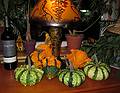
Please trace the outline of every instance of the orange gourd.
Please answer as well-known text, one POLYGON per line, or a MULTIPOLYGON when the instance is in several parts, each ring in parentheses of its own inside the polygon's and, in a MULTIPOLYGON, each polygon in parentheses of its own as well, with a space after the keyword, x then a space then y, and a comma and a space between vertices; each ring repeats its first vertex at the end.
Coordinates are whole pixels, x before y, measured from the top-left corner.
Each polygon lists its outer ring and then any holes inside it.
POLYGON ((50 45, 44 44, 39 44, 36 49, 39 51, 40 50, 42 50, 42 54, 46 57, 48 57, 52 56, 52 47, 50 45))
POLYGON ((60 68, 61 64, 62 63, 58 60, 57 59, 56 57, 52 55, 52 49, 49 45, 45 44, 39 44, 36 49, 36 50, 32 52, 30 56, 32 61, 35 66, 42 68, 48 66, 55 66, 59 68, 60 68))
POLYGON ((71 53, 66 55, 67 59, 71 62, 72 62, 72 63, 75 69, 76 68, 80 68, 84 67, 85 63, 90 62, 92 60, 87 56, 86 52, 80 50, 74 49, 76 50, 71 50, 71 53))
POLYGON ((46 58, 42 60, 43 66, 43 67, 48 66, 55 66, 59 68, 60 68, 61 64, 61 62, 54 57, 56 56, 52 56, 47 58, 46 58))
POLYGON ((45 57, 39 53, 40 52, 36 50, 32 52, 30 56, 32 61, 34 65, 38 67, 42 67, 41 59, 43 59, 45 57))

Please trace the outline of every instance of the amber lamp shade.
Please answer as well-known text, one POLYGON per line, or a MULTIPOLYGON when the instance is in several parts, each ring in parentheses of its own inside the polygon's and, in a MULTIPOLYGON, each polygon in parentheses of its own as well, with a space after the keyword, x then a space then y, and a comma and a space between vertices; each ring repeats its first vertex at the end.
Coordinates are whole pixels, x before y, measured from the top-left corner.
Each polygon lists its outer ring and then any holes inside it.
POLYGON ((38 1, 34 8, 33 9, 33 10, 31 14, 31 16, 32 20, 36 21, 45 22, 46 24, 51 26, 55 24, 61 25, 66 24, 71 22, 75 22, 80 20, 80 16, 79 13, 72 3, 71 0, 38 0, 38 1))
POLYGON ((60 57, 60 53, 61 39, 61 35, 62 37, 61 33, 62 29, 61 29, 63 25, 70 23, 72 23, 76 22, 80 20, 80 16, 79 13, 75 7, 72 3, 71 0, 38 0, 31 13, 31 18, 32 22, 34 22, 37 26, 39 22, 41 24, 39 25, 48 26, 50 27, 49 31, 49 35, 50 35, 53 48, 53 54, 58 57, 59 55, 60 57))

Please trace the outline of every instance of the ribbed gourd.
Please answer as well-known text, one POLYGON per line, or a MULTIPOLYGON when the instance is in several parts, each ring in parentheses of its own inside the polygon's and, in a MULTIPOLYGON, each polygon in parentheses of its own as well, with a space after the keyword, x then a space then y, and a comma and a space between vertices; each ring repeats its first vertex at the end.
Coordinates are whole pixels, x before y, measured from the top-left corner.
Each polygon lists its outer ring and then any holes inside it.
POLYGON ((34 85, 37 83, 40 82, 40 81, 42 78, 44 71, 41 69, 36 68, 35 66, 31 66, 31 67, 30 69, 28 65, 21 65, 21 66, 16 68, 15 71, 15 77, 16 81, 17 81, 24 85, 24 86, 31 85, 29 86, 34 85))
POLYGON ((21 65, 21 66, 16 68, 14 72, 15 73, 15 77, 16 81, 17 81, 24 85, 25 86, 30 85, 28 86, 34 85, 39 82, 41 81, 39 80, 41 80, 44 73, 44 71, 43 70, 38 68, 33 65, 31 65, 31 61, 29 55, 27 58, 28 64, 26 65, 21 65))
POLYGON ((48 79, 52 79, 52 78, 56 77, 59 71, 59 69, 55 66, 46 66, 48 67, 44 67, 43 70, 45 74, 48 79))
POLYGON ((86 75, 87 76, 92 79, 95 80, 105 80, 109 77, 110 71, 110 67, 105 63, 98 61, 100 62, 96 61, 92 61, 94 62, 90 62, 84 66, 84 71, 86 75))
POLYGON ((49 58, 46 58, 43 62, 44 68, 43 66, 43 70, 48 79, 52 79, 52 78, 56 77, 59 71, 59 67, 58 69, 56 61, 52 60, 50 62, 49 58))
POLYGON ((68 68, 61 70, 58 75, 59 80, 64 84, 70 87, 77 87, 81 85, 85 80, 85 75, 83 71, 79 69, 74 69, 72 64, 70 61, 69 64, 70 62, 69 67, 67 64, 68 68))
POLYGON ((83 71, 78 69, 73 71, 70 71, 69 69, 66 69, 62 70, 59 74, 59 80, 62 82, 66 85, 70 87, 76 87, 81 85, 85 80, 85 75, 83 71))

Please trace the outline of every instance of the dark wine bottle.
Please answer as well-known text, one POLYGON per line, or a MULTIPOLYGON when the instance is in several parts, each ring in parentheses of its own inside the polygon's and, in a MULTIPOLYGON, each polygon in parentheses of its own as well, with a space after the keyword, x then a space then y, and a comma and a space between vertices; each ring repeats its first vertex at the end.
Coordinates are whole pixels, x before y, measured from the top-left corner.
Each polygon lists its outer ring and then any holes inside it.
POLYGON ((8 70, 12 70, 16 68, 17 67, 17 63, 16 50, 15 37, 13 31, 13 29, 10 24, 9 20, 7 16, 5 16, 5 20, 4 24, 5 22, 4 27, 5 25, 4 31, 1 36, 1 38, 3 45, 3 56, 4 68, 8 70))

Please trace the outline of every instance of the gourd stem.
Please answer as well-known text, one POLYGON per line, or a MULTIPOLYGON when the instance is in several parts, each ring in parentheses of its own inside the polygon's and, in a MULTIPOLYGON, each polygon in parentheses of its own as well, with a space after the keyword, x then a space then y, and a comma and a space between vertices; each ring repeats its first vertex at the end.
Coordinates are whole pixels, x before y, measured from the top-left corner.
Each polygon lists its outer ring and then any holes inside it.
POLYGON ((46 66, 45 64, 46 68, 48 65, 49 57, 47 57, 46 60, 46 66))
POLYGON ((92 57, 95 61, 97 63, 99 63, 98 59, 95 53, 92 57))
POLYGON ((28 55, 28 65, 31 70, 31 65, 32 67, 30 57, 28 55))
POLYGON ((95 62, 97 68, 98 66, 99 68, 99 64, 102 62, 98 61, 97 55, 95 53, 92 57, 95 62))
POLYGON ((68 61, 70 65, 69 64, 70 72, 74 71, 74 68, 72 62, 68 61))
POLYGON ((74 68, 72 62, 68 61, 68 60, 64 55, 65 59, 65 62, 67 67, 69 67, 70 71, 70 72, 74 71, 74 68))

